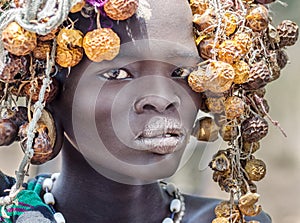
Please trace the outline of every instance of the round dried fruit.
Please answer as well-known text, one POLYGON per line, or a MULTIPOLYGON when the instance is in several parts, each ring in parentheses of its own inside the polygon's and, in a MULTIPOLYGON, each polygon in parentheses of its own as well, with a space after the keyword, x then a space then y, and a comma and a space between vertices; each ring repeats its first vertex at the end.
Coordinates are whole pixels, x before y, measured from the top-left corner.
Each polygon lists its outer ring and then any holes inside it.
POLYGON ((247 54, 249 51, 253 43, 252 39, 250 34, 245 32, 239 32, 234 35, 233 40, 236 43, 239 50, 241 54, 247 54))
POLYGON ((83 47, 88 58, 93 61, 96 62, 100 62, 103 60, 112 60, 118 55, 120 47, 120 39, 116 33, 111 29, 107 28, 102 28, 100 29, 96 29, 87 33, 84 38, 83 41, 83 47))
POLYGON ((3 30, 2 35, 2 40, 4 48, 7 50, 11 53, 18 56, 23 56, 28 54, 36 47, 37 43, 37 39, 36 34, 28 31, 24 29, 19 25, 15 22, 12 22, 3 30))
POLYGON ((39 35, 37 36, 38 40, 42 41, 46 41, 53 40, 56 36, 57 31, 58 33, 58 28, 54 29, 52 29, 48 34, 44 35, 39 35))
POLYGON ((222 23, 224 26, 225 33, 228 37, 229 36, 234 33, 237 27, 237 18, 235 14, 231 12, 226 12, 223 17, 222 22, 222 23))
POLYGON ((218 54, 218 56, 219 60, 227 63, 232 64, 237 61, 238 61, 240 57, 239 50, 239 49, 236 42, 231 40, 226 40, 217 48, 219 49, 218 54))
POLYGON ((268 132, 268 124, 266 120, 262 118, 257 116, 258 117, 251 117, 244 120, 241 125, 242 136, 244 141, 249 142, 256 142, 260 140, 266 136, 268 132))
POLYGON ((257 216, 262 210, 261 206, 255 204, 257 203, 260 196, 260 195, 256 193, 252 193, 250 192, 240 197, 238 206, 243 215, 248 216, 257 216))
POLYGON ((263 87, 270 81, 270 77, 271 77, 270 71, 266 63, 267 62, 261 61, 256 63, 251 67, 249 77, 246 83, 245 83, 241 86, 246 90, 255 90, 263 87))
POLYGON ((266 167, 265 163, 261 160, 257 159, 252 159, 248 161, 247 162, 245 168, 246 171, 248 175, 249 179, 250 180, 255 181, 259 181, 264 178, 264 177, 266 173, 266 167))
POLYGON ((225 108, 225 112, 227 119, 234 119, 240 117, 243 113, 244 115, 244 103, 242 99, 236 96, 232 96, 227 98, 224 104, 225 108))
POLYGON ((221 203, 217 205, 214 211, 215 211, 216 217, 234 218, 238 220, 241 219, 241 215, 237 205, 236 204, 232 204, 228 201, 222 201, 221 203))
POLYGON ((193 91, 198 92, 203 92, 207 90, 205 86, 206 81, 207 83, 207 78, 205 74, 205 70, 199 67, 197 70, 191 72, 189 76, 188 77, 188 83, 190 87, 191 87, 193 91))
POLYGON ((260 32, 268 27, 269 20, 268 17, 268 10, 264 5, 258 4, 256 6, 250 9, 247 16, 246 15, 247 26, 248 26, 254 31, 260 32))
POLYGON ((235 70, 235 75, 234 80, 233 80, 235 84, 242 84, 246 82, 248 80, 250 72, 250 68, 248 64, 245 62, 241 60, 233 64, 234 72, 235 70))
POLYGON ((50 42, 45 42, 39 41, 41 42, 38 42, 37 46, 33 51, 33 55, 36 59, 45 60, 47 59, 47 54, 48 54, 50 58, 51 45, 50 42))
POLYGON ((297 42, 299 34, 299 28, 297 24, 296 23, 289 20, 284 20, 278 25, 277 30, 280 38, 280 42, 279 43, 280 47, 291 46, 295 44, 297 42))
POLYGON ((253 143, 245 142, 244 140, 242 147, 242 151, 248 154, 252 154, 256 152, 260 147, 260 143, 258 142, 251 142, 253 143))
POLYGON ((283 69, 285 67, 289 60, 288 56, 286 52, 287 51, 282 50, 278 50, 277 52, 276 50, 277 55, 276 60, 277 58, 277 64, 279 65, 280 69, 283 69))
POLYGON ((14 107, 12 110, 8 111, 3 115, 4 119, 8 119, 12 122, 18 127, 19 127, 29 121, 28 120, 27 108, 22 106, 17 106, 19 107, 14 107))
POLYGON ((12 83, 18 80, 22 80, 25 77, 29 70, 28 68, 29 64, 29 62, 27 58, 23 56, 22 57, 12 56, 11 54, 10 59, 10 61, 4 68, 1 74, 0 75, 0 80, 6 83, 12 83))
POLYGON ((209 165, 212 170, 222 172, 229 171, 230 169, 230 162, 226 155, 224 151, 219 151, 218 153, 214 155, 212 160, 209 165))
POLYGON ((226 125, 224 125, 220 128, 219 132, 224 141, 229 142, 230 142, 235 139, 237 138, 238 134, 238 128, 236 126, 230 125, 224 124, 226 125))
POLYGON ((225 109, 224 105, 225 99, 225 97, 208 97, 206 101, 206 104, 208 108, 211 113, 222 113, 225 109))
POLYGON ((211 38, 205 39, 201 41, 198 47, 199 48, 200 56, 204 59, 212 59, 214 56, 212 51, 214 47, 217 48, 219 47, 219 43, 214 44, 214 39, 212 36, 211 38))
POLYGON ((199 119, 198 119, 193 130, 192 135, 194 136, 200 141, 212 142, 218 139, 218 128, 211 117, 203 117, 199 119))
POLYGON ((85 6, 86 2, 85 0, 80 0, 82 1, 77 2, 70 10, 71 13, 75 13, 81 11, 81 9, 85 6))
POLYGON ((0 119, 0 146, 7 146, 14 142, 14 141, 16 137, 18 132, 18 128, 13 122, 8 119, 0 119))
POLYGON ((208 9, 203 13, 205 14, 199 15, 200 14, 195 14, 193 19, 193 23, 196 24, 196 28, 200 31, 204 33, 206 33, 210 34, 215 30, 216 24, 216 20, 215 16, 214 11, 213 9, 208 9))
POLYGON ((114 20, 125 20, 131 17, 136 11, 137 10, 139 1, 137 0, 110 0, 106 2, 104 6, 104 10, 107 16, 114 20))
POLYGON ((69 29, 63 28, 63 30, 62 28, 57 36, 57 42, 58 46, 64 49, 68 49, 69 50, 75 48, 82 47, 83 43, 83 34, 81 31, 73 29, 69 29))
POLYGON ((67 68, 68 67, 72 67, 78 64, 81 60, 83 56, 83 49, 81 48, 74 48, 69 50, 58 46, 56 50, 56 63, 63 67, 67 68))
POLYGON ((231 223, 226 219, 228 218, 220 217, 219 218, 215 218, 212 222, 213 223, 231 223))
POLYGON ((206 75, 208 78, 207 86, 208 90, 209 90, 215 93, 221 93, 226 91, 229 90, 233 82, 234 77, 235 75, 233 67, 229 64, 225 62, 219 61, 213 61, 207 66, 206 71, 206 75))
POLYGON ((209 7, 209 0, 191 0, 190 5, 193 14, 197 14, 202 15, 209 7))

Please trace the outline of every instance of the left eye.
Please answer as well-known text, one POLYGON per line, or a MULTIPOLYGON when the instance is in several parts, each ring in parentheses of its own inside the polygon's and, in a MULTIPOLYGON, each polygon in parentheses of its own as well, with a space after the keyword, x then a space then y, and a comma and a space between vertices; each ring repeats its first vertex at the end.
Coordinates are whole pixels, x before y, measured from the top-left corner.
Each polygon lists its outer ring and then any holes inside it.
POLYGON ((132 76, 127 70, 123 69, 112 69, 114 70, 110 70, 102 74, 103 77, 110 80, 118 80, 132 78, 132 76))
POLYGON ((171 76, 177 78, 184 78, 188 76, 192 71, 193 70, 192 68, 180 67, 178 68, 177 68, 172 72, 171 76))

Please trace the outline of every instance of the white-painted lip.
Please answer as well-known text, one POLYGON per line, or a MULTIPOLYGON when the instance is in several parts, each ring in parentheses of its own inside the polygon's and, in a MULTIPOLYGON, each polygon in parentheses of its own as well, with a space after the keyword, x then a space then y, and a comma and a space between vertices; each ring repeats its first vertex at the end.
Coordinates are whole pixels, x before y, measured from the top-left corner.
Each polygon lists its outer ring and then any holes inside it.
POLYGON ((163 117, 154 117, 146 124, 143 130, 136 137, 134 141, 135 143, 135 149, 140 150, 147 151, 159 154, 167 154, 172 153, 179 149, 181 144, 184 140, 185 134, 185 130, 181 126, 180 122, 176 119, 163 117))

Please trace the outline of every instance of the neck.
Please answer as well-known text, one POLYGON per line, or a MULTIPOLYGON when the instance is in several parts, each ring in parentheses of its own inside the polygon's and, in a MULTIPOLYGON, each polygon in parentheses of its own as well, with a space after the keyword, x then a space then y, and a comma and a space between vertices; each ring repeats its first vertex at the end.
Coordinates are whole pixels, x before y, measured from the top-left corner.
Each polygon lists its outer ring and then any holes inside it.
POLYGON ((152 222, 160 222, 171 213, 168 210, 171 198, 161 189, 158 183, 142 185, 128 185, 119 183, 106 178, 98 173, 88 164, 84 158, 70 143, 65 140, 63 151, 63 160, 62 171, 60 177, 56 183, 53 192, 56 198, 56 209, 64 214, 67 222, 145 222, 145 219, 149 219, 152 222))

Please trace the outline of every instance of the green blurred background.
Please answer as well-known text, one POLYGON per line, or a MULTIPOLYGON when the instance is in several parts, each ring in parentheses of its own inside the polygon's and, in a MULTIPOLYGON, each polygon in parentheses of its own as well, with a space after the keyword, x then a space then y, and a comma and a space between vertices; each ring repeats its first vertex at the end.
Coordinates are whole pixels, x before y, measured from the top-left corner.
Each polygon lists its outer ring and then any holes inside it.
MULTIPOLYGON (((261 182, 257 183, 258 191, 261 195, 260 202, 264 210, 272 216, 273 222, 278 223, 300 223, 300 115, 300 73, 300 40, 296 45, 287 49, 287 51, 291 62, 282 72, 281 78, 267 86, 267 93, 266 97, 271 108, 270 113, 273 119, 278 120, 287 133, 288 137, 286 139, 277 128, 271 126, 268 136, 262 141, 260 150, 256 153, 256 157, 265 161, 267 165, 267 175, 261 182)), ((220 142, 211 144, 198 143, 196 150, 188 161, 171 180, 176 183, 183 192, 195 194, 208 197, 216 197, 226 199, 230 198, 227 193, 221 192, 217 184, 212 181, 212 171, 207 167, 209 160, 214 153, 220 146, 220 142)), ((278 2, 271 5, 272 12, 273 24, 277 26, 283 19, 290 19, 300 24, 300 1, 285 0, 289 7, 284 7, 278 2)), ((17 145, 0 148, 0 168, 3 172, 13 175, 23 155, 17 145)), ((39 172, 59 171, 60 156, 54 160, 42 166, 30 168, 32 176, 39 172)), ((192 140, 192 148, 197 143, 192 140)))

